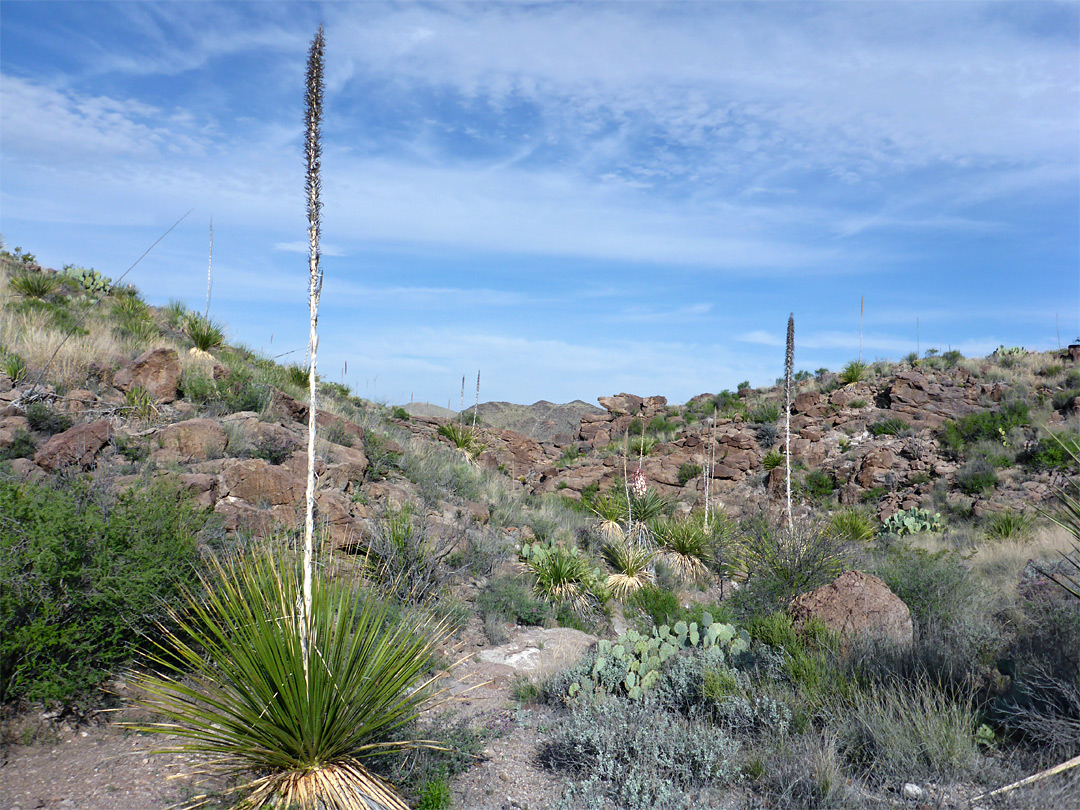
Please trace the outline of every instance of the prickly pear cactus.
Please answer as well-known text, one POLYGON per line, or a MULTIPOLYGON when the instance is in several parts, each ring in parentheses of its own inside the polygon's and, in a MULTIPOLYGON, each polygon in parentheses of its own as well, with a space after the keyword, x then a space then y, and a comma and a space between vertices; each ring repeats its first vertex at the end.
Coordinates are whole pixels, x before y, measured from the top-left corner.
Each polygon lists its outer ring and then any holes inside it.
POLYGON ((695 649, 713 650, 719 664, 727 657, 738 655, 749 648, 749 638, 744 631, 737 631, 734 626, 712 621, 712 617, 705 613, 702 625, 680 621, 673 626, 663 625, 653 629, 652 635, 644 635, 632 629, 615 641, 601 640, 597 646, 591 664, 583 668, 570 682, 567 688, 567 697, 572 699, 581 694, 600 692, 623 694, 633 700, 639 699, 657 684, 668 661, 683 651, 695 649))
POLYGON ((112 285, 112 280, 95 270, 72 265, 68 265, 63 268, 63 274, 80 284, 86 294, 93 296, 100 296, 109 290, 112 285))

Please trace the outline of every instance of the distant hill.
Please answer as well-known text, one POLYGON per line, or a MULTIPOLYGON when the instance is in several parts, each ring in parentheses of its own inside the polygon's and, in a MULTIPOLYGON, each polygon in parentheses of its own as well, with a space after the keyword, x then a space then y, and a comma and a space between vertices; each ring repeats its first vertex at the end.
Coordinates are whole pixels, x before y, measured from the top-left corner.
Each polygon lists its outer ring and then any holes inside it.
POLYGON ((410 415, 424 417, 434 417, 452 419, 457 417, 458 413, 447 408, 430 403, 424 402, 411 402, 402 406, 410 415))
MULTIPOLYGON (((579 400, 564 404, 557 404, 542 400, 528 406, 504 402, 481 403, 478 407, 478 419, 482 424, 498 429, 511 430, 539 441, 549 441, 558 433, 576 435, 580 427, 582 416, 587 413, 605 413, 601 408, 579 400)), ((473 407, 466 410, 466 422, 471 421, 473 407)))

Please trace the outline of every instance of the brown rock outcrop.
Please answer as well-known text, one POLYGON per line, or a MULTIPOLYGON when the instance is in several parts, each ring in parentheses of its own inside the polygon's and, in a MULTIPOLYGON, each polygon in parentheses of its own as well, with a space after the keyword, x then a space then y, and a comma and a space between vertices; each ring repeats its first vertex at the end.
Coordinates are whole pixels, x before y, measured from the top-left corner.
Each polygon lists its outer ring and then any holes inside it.
POLYGON ((62 433, 52 436, 35 454, 34 463, 48 471, 52 471, 76 464, 85 468, 93 464, 95 456, 114 434, 111 424, 104 419, 94 422, 78 425, 62 433))
POLYGON ((913 644, 914 630, 909 608, 895 595, 880 578, 858 571, 846 571, 831 583, 795 598, 788 611, 799 627, 811 618, 817 618, 830 628, 849 638, 856 635, 884 638, 904 647, 913 644))
POLYGON ((262 459, 247 459, 225 467, 221 476, 222 489, 227 497, 245 501, 250 504, 264 506, 289 506, 302 503, 306 489, 306 478, 285 467, 273 465, 262 459))
POLYGON ((177 390, 181 370, 178 355, 174 348, 160 347, 145 352, 129 364, 115 373, 113 380, 113 386, 126 393, 136 387, 141 387, 151 394, 158 401, 167 403, 176 400, 177 390))
POLYGON ((183 462, 198 461, 220 457, 225 451, 227 443, 227 436, 223 428, 215 421, 208 419, 192 419, 167 426, 158 432, 155 437, 160 447, 152 454, 156 462, 183 462))

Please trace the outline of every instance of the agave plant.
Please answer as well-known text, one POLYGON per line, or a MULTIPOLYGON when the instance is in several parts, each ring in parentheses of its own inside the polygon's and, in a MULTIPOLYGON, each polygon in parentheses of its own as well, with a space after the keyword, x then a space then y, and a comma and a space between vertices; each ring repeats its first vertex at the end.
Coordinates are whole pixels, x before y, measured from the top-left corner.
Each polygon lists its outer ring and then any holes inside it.
POLYGON ((296 556, 265 547, 243 556, 212 562, 211 576, 202 578, 203 593, 187 593, 187 612, 171 617, 174 623, 150 663, 160 674, 135 673, 131 678, 146 696, 139 705, 166 719, 160 722, 128 725, 136 730, 180 736, 185 742, 164 750, 210 756, 205 770, 237 779, 232 790, 247 808, 302 808, 306 810, 407 810, 408 806, 392 785, 366 767, 370 758, 403 747, 435 746, 427 740, 393 740, 393 733, 409 723, 432 697, 433 677, 424 679, 450 629, 418 612, 391 620, 386 602, 370 594, 360 594, 347 580, 320 578, 313 583, 311 611, 305 624, 298 598, 302 582, 302 569, 296 556), (309 643, 311 654, 306 674, 302 647, 309 643))
POLYGON ((55 275, 37 270, 24 269, 13 274, 9 280, 9 285, 12 290, 21 296, 28 298, 44 299, 56 291, 60 285, 60 279, 55 275))

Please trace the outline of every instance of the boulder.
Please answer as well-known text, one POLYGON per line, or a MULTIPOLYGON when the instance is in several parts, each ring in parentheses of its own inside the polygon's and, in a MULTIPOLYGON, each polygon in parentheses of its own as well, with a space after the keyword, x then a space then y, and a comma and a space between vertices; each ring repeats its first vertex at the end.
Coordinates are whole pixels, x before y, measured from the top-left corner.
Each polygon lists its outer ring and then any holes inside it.
POLYGON ((113 435, 112 425, 106 420, 101 420, 76 426, 62 433, 53 436, 37 451, 33 462, 43 469, 51 471, 76 464, 85 468, 93 464, 95 456, 113 435))
POLYGON ((215 421, 208 419, 192 419, 167 426, 158 432, 155 437, 160 447, 152 454, 156 462, 189 462, 221 457, 227 445, 227 436, 223 428, 215 421))
POLYGON ((228 498, 241 500, 253 505, 264 506, 284 506, 301 505, 306 492, 306 478, 283 466, 272 465, 261 459, 247 459, 225 467, 221 476, 221 489, 228 498))
POLYGON ((858 635, 883 638, 901 646, 911 646, 915 634, 909 609, 900 598, 895 595, 880 578, 858 571, 846 571, 831 583, 798 597, 792 603, 788 611, 798 627, 812 618, 817 618, 831 629, 848 638, 858 635))
POLYGON ((178 355, 174 348, 160 347, 145 352, 123 368, 116 372, 113 378, 113 386, 122 391, 127 392, 137 387, 145 389, 158 401, 168 403, 177 399, 177 389, 181 371, 178 355))

